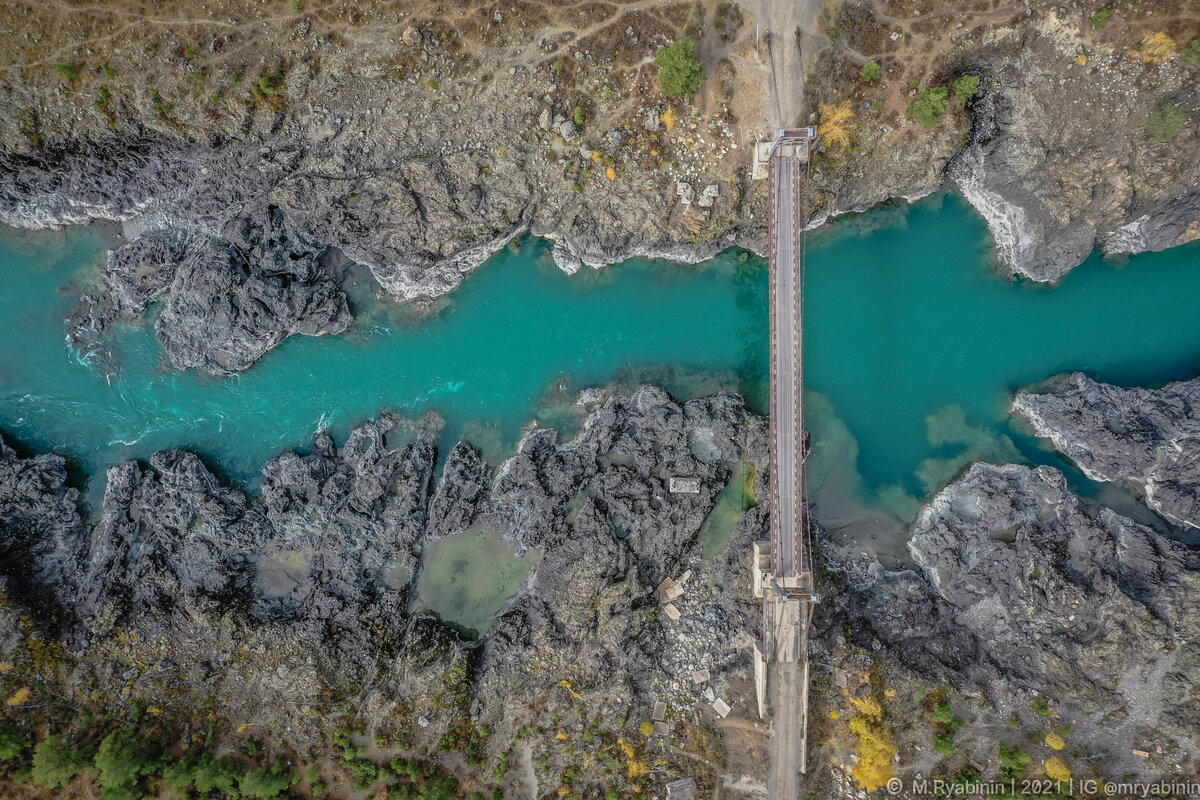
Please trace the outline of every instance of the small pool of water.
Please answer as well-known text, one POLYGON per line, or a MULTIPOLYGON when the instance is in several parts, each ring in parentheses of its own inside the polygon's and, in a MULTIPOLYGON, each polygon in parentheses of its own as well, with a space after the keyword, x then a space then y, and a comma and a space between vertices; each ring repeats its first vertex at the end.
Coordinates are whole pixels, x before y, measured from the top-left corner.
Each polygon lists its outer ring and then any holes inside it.
POLYGON ((539 551, 528 551, 518 556, 515 549, 501 539, 500 533, 481 526, 474 526, 468 530, 437 540, 427 547, 422 557, 422 569, 416 584, 416 595, 409 604, 412 611, 431 610, 464 627, 468 635, 476 635, 487 628, 490 620, 518 590, 528 577, 530 571, 540 555, 539 551))
POLYGON ((757 472, 753 463, 744 458, 735 466, 727 484, 718 494, 713 509, 703 523, 699 532, 699 537, 705 556, 716 555, 725 549, 736 526, 743 513, 757 505, 757 498, 755 492, 755 483, 757 472))

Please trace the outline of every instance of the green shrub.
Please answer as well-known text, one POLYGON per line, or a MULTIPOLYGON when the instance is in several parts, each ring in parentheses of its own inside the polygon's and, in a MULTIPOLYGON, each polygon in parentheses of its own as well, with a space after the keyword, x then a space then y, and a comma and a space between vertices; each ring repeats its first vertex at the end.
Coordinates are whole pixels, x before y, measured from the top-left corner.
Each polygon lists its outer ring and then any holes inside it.
POLYGON ((185 59, 193 59, 197 56, 197 52, 193 48, 189 47, 185 49, 183 54, 185 59))
POLYGON ((1189 119, 1187 113, 1181 108, 1177 106, 1164 106, 1146 116, 1146 131, 1155 142, 1168 142, 1173 139, 1187 126, 1189 119))
POLYGON ((954 755, 955 749, 952 735, 948 733, 940 733, 933 736, 933 744, 935 751, 944 756, 948 757, 954 755))
POLYGON ((682 39, 658 50, 653 59, 660 70, 659 79, 660 89, 665 97, 690 97, 699 89, 706 77, 703 67, 696 57, 694 43, 687 39, 682 39))
POLYGON ((1040 717, 1045 718, 1050 716, 1051 712, 1048 699, 1043 696, 1038 696, 1031 701, 1031 706, 1036 714, 1040 717))
POLYGON ((998 760, 1001 766, 1001 779, 1007 781, 1018 779, 1023 776, 1026 768, 1031 763, 1031 756, 1027 752, 1016 749, 1011 749, 1002 743, 998 747, 998 760))
POLYGON ((32 741, 31 735, 12 724, 0 726, 0 763, 19 757, 32 741))
POLYGON ((354 778, 355 787, 359 789, 364 789, 378 779, 379 773, 378 766, 372 761, 365 759, 352 761, 346 765, 347 769, 354 778))
POLYGON ((552 69, 556 72, 562 72, 565 68, 565 61, 562 59, 557 59, 552 65, 552 69))
POLYGON ((161 754, 161 747, 152 740, 143 739, 132 729, 121 728, 109 733, 101 742, 93 761, 98 771, 98 780, 106 799, 119 797, 132 791, 141 777, 155 772, 159 769, 158 759, 161 754))
POLYGON ((90 763, 90 754, 69 745, 63 737, 58 735, 52 735, 38 743, 33 755, 31 777, 33 782, 43 787, 52 789, 66 785, 90 763))
POLYGON ((116 72, 110 68, 106 62, 101 65, 101 69, 104 75, 110 80, 116 78, 116 72))
POLYGON ((79 69, 77 65, 66 63, 56 63, 54 67, 55 72, 66 81, 70 82, 74 82, 78 76, 79 69))
POLYGON ((952 82, 950 87, 956 99, 963 102, 967 101, 978 93, 980 80, 979 76, 975 75, 963 75, 952 82))
POLYGON ((582 129, 586 118, 584 110, 579 106, 574 107, 572 118, 578 128, 582 129))
POLYGON ((1110 13, 1107 9, 1101 9, 1090 16, 1089 21, 1092 26, 1098 28, 1104 26, 1109 19, 1110 13))
POLYGON ((874 82, 880 78, 881 74, 881 68, 878 62, 872 60, 867 62, 860 70, 859 75, 861 80, 868 83, 874 82))
POLYGON ((944 87, 929 87, 922 90, 906 109, 906 116, 916 121, 926 128, 932 128, 940 117, 946 113, 948 102, 948 89, 944 87))
POLYGON ((1181 63, 1186 65, 1193 66, 1200 65, 1200 38, 1195 38, 1182 48, 1179 54, 1178 58, 1181 63))
POLYGON ((296 782, 296 778, 292 770, 283 762, 275 762, 274 764, 264 765, 243 775, 239 781, 238 788, 242 796, 254 800, 272 800, 279 797, 291 787, 296 782))
POLYGON ((931 715, 934 720, 946 726, 952 730, 957 730, 963 727, 964 723, 955 716, 949 703, 940 703, 935 705, 931 715))
POLYGON ((982 774, 977 770, 970 766, 966 766, 957 773, 954 778, 954 782, 961 784, 977 784, 982 778, 982 774))

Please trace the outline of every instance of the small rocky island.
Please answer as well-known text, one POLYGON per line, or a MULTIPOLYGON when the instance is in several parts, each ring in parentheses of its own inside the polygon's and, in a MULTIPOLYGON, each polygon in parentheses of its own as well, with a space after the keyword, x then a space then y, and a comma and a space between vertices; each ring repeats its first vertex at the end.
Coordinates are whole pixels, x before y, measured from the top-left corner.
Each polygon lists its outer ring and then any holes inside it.
MULTIPOLYGON (((103 375, 120 369, 106 336, 117 326, 152 322, 167 368, 233 381, 291 336, 342 336, 356 316, 339 264, 365 271, 389 303, 422 303, 449 293, 494 252, 525 233, 553 240, 553 260, 568 273, 644 255, 696 263, 732 246, 765 251, 767 192, 753 177, 755 144, 769 139, 770 48, 800 47, 805 74, 800 119, 821 137, 805 180, 808 225, 951 187, 986 218, 1001 271, 1012 277, 1053 284, 1097 250, 1113 257, 1183 245, 1200 237, 1200 18, 1163 0, 1093 4, 918 1, 590 3, 217 3, 11 6, 0 43, 0 221, 21 229, 100 224, 113 245, 93 285, 81 291, 63 335, 103 375), (661 83, 657 52, 688 40, 706 80, 679 98, 661 83), (760 30, 784 13, 795 32, 764 43, 760 30)), ((174 448, 109 466, 97 503, 83 498, 85 478, 62 456, 0 434, 0 796, 19 798, 565 798, 763 797, 769 724, 757 711, 753 654, 762 612, 752 593, 752 544, 769 526, 768 421, 733 392, 682 402, 658 387, 589 389, 576 397, 577 434, 531 423, 512 457, 488 464, 477 442, 441 443, 435 416, 404 420, 384 406, 340 441, 324 431, 262 465, 261 484, 239 486, 200 453, 174 448), (428 547, 484 529, 533 562, 528 576, 484 629, 469 630, 415 603, 428 547), (742 499, 726 548, 706 553, 704 527, 732 486, 742 499)), ((1074 373, 1014 392, 1011 412, 1063 456, 1062 467, 974 463, 925 501, 908 530, 904 566, 886 565, 834 535, 818 530, 808 796, 862 798, 896 778, 951 782, 1192 777, 1200 766, 1200 630, 1191 606, 1200 586, 1196 379, 1157 388, 1115 387, 1074 373), (1068 468, 1144 500, 1133 515, 1073 487, 1068 468)))

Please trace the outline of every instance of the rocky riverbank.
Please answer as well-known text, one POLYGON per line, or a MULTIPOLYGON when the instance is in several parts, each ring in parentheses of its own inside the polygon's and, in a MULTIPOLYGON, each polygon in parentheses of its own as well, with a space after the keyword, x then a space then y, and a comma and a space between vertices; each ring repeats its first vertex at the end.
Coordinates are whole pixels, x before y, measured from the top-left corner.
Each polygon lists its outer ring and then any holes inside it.
MULTIPOLYGON (((728 550, 705 558, 698 540, 726 483, 747 478, 751 496, 766 497, 766 422, 731 394, 679 404, 660 390, 647 388, 628 396, 581 394, 588 415, 580 433, 565 443, 550 429, 533 429, 504 464, 488 465, 466 441, 438 456, 435 418, 409 422, 386 414, 357 428, 341 446, 320 433, 307 453, 285 452, 264 467, 262 489, 253 496, 225 483, 194 454, 177 449, 110 468, 99 518, 82 519, 61 457, 0 451, 0 521, 5 615, 12 624, 0 654, 11 708, 32 722, 47 701, 105 708, 125 717, 153 705, 164 720, 184 720, 202 696, 231 744, 246 730, 265 730, 296 762, 320 764, 325 783, 350 786, 356 761, 416 753, 443 761, 469 786, 537 798, 555 786, 625 791, 680 774, 754 793, 755 759, 767 730, 755 722, 750 653, 759 613, 749 590, 749 542, 765 531, 768 509, 761 503, 740 516, 728 550), (540 555, 528 580, 478 641, 467 640, 435 616, 408 610, 428 543, 481 529, 540 555), (374 742, 366 756, 326 760, 335 727, 374 742), (685 582, 668 616, 656 589, 667 578, 685 582), (651 732, 652 706, 666 701, 668 730, 651 732), (710 708, 716 696, 734 702, 735 715, 723 721, 710 708)), ((1056 469, 977 464, 925 505, 912 527, 913 570, 889 571, 823 539, 814 694, 813 745, 821 763, 852 763, 853 740, 833 710, 877 693, 904 769, 951 776, 965 757, 929 754, 930 708, 943 702, 962 718, 951 731, 959 750, 995 776, 996 742, 1064 761, 1081 776, 1182 774, 1196 758, 1195 695, 1200 676, 1188 599, 1200 586, 1197 553, 1127 518, 1077 499, 1056 469), (1066 728, 1069 747, 1040 754, 1028 741, 1066 728)), ((829 786, 823 771, 811 785, 829 786)))
POLYGON ((1089 505, 1071 493, 1061 472, 1048 467, 996 466, 979 463, 939 493, 921 511, 912 526, 909 549, 917 569, 891 572, 874 563, 827 560, 847 586, 825 624, 838 625, 841 612, 854 621, 845 640, 834 627, 834 644, 856 641, 886 663, 890 652, 927 679, 940 675, 961 693, 909 698, 894 689, 913 685, 903 670, 890 663, 884 670, 893 692, 887 703, 892 712, 903 762, 916 773, 955 776, 955 751, 980 764, 984 777, 1004 779, 1005 758, 996 759, 997 743, 1031 756, 1020 773, 1036 774, 1053 757, 1080 777, 1127 774, 1161 777, 1191 774, 1200 745, 1195 730, 1200 659, 1191 644, 1197 633, 1187 605, 1200 583, 1200 559, 1196 552, 1106 508, 1089 505), (939 734, 946 737, 936 752, 953 751, 945 760, 927 749, 939 734))
MULTIPOLYGON (((524 230, 556 240, 555 259, 568 271, 647 254, 694 262, 735 244, 762 250, 766 219, 762 182, 750 180, 753 142, 769 137, 762 44, 752 15, 734 5, 696 2, 646 10, 596 4, 577 14, 533 3, 516 7, 332 7, 246 11, 236 4, 207 4, 197 17, 130 31, 114 10, 23 10, 21 36, 4 43, 14 67, 0 76, 0 221, 22 227, 54 227, 103 219, 122 222, 130 247, 111 265, 95 309, 83 309, 74 334, 87 340, 117 310, 139 314, 127 272, 153 297, 167 292, 225 307, 218 342, 207 343, 199 330, 216 312, 169 314, 158 327, 173 363, 222 374, 243 369, 289 333, 330 334, 345 326, 335 286, 304 257, 279 274, 272 271, 291 247, 246 245, 241 238, 278 216, 307 251, 335 250, 368 268, 384 292, 403 300, 447 293, 495 250, 524 230), (690 103, 660 96, 651 58, 658 47, 685 34, 696 39, 710 79, 690 103)), ((1055 280, 1102 244, 1111 253, 1161 249, 1196 237, 1198 207, 1193 190, 1200 167, 1195 69, 1177 56, 1188 34, 1188 20, 1162 12, 1171 45, 1145 52, 1157 21, 1146 1, 1095 27, 1079 4, 1032 3, 1023 11, 955 11, 958 28, 937 25, 938 4, 890 4, 886 10, 855 1, 825 10, 805 40, 812 73, 805 109, 829 124, 843 104, 844 145, 826 128, 805 197, 813 223, 889 200, 927 195, 950 177, 988 220, 1004 268, 1037 280, 1055 280), (905 109, 918 93, 964 74, 981 77, 979 97, 955 100, 929 130, 906 117, 905 109), (881 65, 881 78, 868 82, 857 74, 868 58, 881 65), (1170 137, 1150 116, 1171 107, 1170 137)))
POLYGON ((1092 481, 1124 481, 1142 492, 1147 506, 1173 523, 1191 529, 1200 528, 1200 424, 1197 399, 1200 394, 1200 379, 1170 384, 1159 389, 1123 388, 1099 383, 1078 372, 1051 383, 1042 392, 1019 391, 1013 401, 1013 410, 1031 423, 1036 433, 1073 461, 1092 481))
MULTIPOLYGON (((504 465, 488 466, 466 442, 449 451, 439 477, 434 419, 412 424, 387 415, 358 427, 340 447, 321 433, 307 454, 286 452, 265 466, 258 497, 225 484, 191 452, 176 449, 110 468, 101 514, 95 522, 80 519, 61 457, 22 457, 6 444, 0 454, 0 523, 5 615, 13 623, 2 653, 12 709, 28 708, 27 724, 44 702, 99 703, 123 715, 151 703, 164 718, 185 719, 199 697, 213 698, 214 711, 233 728, 265 731, 304 761, 325 758, 332 716, 400 748, 449 758, 465 735, 474 767, 460 776, 480 788, 499 781, 478 763, 513 766, 513 796, 540 797, 550 786, 605 784, 623 792, 647 784, 650 760, 666 758, 669 771, 698 772, 690 762, 719 720, 708 705, 747 664, 755 608, 748 594, 743 536, 724 557, 702 563, 697 536, 719 493, 745 459, 765 474, 765 423, 732 394, 678 405, 660 390, 644 389, 629 397, 586 396, 592 410, 581 433, 564 443, 550 430, 534 430, 504 465), (407 610, 428 542, 482 527, 541 555, 529 580, 480 641, 466 641, 432 615, 407 610), (686 580, 676 619, 665 614, 655 588, 667 578, 686 580), (640 730, 658 699, 669 703, 670 734, 651 737, 640 730), (535 776, 516 768, 531 757, 543 765, 535 776), (608 757, 580 766, 579 758, 598 749, 608 757), (671 491, 672 477, 690 478, 688 491, 671 491), (691 675, 703 668, 712 678, 697 685, 691 675), (54 641, 52 658, 37 648, 54 641)), ((750 512, 738 523, 742 532, 762 527, 765 511, 750 512)), ((713 765, 695 776, 709 785, 718 778, 713 765)), ((334 768, 328 780, 350 780, 334 768)))

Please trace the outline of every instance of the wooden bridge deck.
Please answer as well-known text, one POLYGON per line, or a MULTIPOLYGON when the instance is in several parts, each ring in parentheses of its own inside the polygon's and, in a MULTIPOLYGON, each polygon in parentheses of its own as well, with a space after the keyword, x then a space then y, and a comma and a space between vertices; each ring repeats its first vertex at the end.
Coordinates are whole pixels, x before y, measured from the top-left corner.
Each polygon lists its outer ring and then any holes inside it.
POLYGON ((802 207, 803 181, 807 164, 792 148, 773 147, 768 170, 769 189, 768 230, 769 246, 771 362, 770 416, 771 586, 764 589, 764 654, 768 667, 767 687, 771 702, 772 732, 768 795, 771 800, 798 800, 800 775, 807 771, 808 636, 813 600, 811 576, 805 555, 806 540, 803 411, 803 272, 805 216, 802 207))

